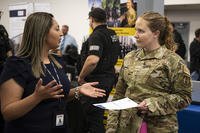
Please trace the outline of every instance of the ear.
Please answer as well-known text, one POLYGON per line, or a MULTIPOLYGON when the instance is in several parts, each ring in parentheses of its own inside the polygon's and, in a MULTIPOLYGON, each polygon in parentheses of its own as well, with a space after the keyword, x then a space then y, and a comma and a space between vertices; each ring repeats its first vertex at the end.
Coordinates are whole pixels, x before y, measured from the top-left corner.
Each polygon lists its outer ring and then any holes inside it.
POLYGON ((154 32, 154 37, 157 38, 159 38, 160 32, 161 31, 157 30, 154 32))
POLYGON ((91 18, 91 22, 93 23, 94 22, 94 18, 92 16, 91 18))

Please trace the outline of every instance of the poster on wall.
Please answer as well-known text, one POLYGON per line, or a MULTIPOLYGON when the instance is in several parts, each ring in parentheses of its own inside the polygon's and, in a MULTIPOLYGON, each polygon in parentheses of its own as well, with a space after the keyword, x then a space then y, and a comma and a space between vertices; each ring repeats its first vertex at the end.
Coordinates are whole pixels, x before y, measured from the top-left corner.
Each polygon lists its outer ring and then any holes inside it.
POLYGON ((49 12, 50 14, 51 10, 50 3, 16 3, 18 4, 9 5, 9 21, 10 37, 12 38, 17 36, 21 34, 22 34, 24 26, 26 19, 31 13, 36 12, 42 11, 43 12, 49 12))
POLYGON ((9 28, 10 30, 9 34, 11 38, 14 38, 19 35, 22 34, 25 22, 26 19, 29 14, 33 12, 33 4, 31 3, 23 3, 21 4, 9 5, 9 28))
POLYGON ((107 26, 115 31, 119 37, 120 44, 121 48, 121 53, 118 61, 117 66, 121 66, 122 64, 122 60, 127 53, 135 49, 136 49, 135 42, 136 44, 136 39, 134 38, 135 30, 135 23, 137 16, 137 2, 133 0, 88 0, 89 11, 90 11, 94 8, 99 7, 104 9, 106 13, 107 19, 107 26))
POLYGON ((38 11, 47 12, 51 13, 51 8, 50 3, 30 3, 27 2, 23 3, 18 3, 10 5, 9 6, 9 36, 11 39, 14 45, 13 46, 14 52, 15 54, 22 40, 23 31, 25 23, 26 20, 29 15, 34 12, 40 12, 38 11))
POLYGON ((24 3, 20 3, 9 5, 9 39, 10 37, 13 43, 13 47, 12 45, 14 53, 15 54, 18 48, 20 43, 21 43, 23 30, 24 28, 25 23, 27 16, 31 14, 33 11, 33 4, 31 3, 26 3, 28 2, 24 3))
MULTIPOLYGON (((137 3, 132 0, 88 0, 89 11, 90 11, 94 8, 99 7, 104 9, 106 13, 107 19, 107 23, 108 27, 122 27, 131 28, 135 26, 135 23, 137 15, 136 12, 137 8, 137 3)), ((124 33, 127 34, 127 33, 128 32, 124 33)))

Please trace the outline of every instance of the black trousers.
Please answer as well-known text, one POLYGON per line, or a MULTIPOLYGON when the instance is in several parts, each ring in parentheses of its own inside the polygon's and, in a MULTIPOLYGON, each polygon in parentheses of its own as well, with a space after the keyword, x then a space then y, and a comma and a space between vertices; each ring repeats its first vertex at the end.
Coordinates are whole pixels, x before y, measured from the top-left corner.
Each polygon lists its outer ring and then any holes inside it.
POLYGON ((81 99, 82 106, 84 114, 83 118, 84 117, 87 124, 86 123, 85 130, 86 132, 84 133, 105 133, 105 129, 103 121, 104 121, 104 109, 103 109, 93 106, 94 103, 97 103, 106 102, 110 92, 111 92, 112 89, 115 82, 115 78, 114 76, 106 75, 100 76, 91 76, 87 78, 86 79, 87 82, 92 82, 97 81, 100 83, 95 87, 106 90, 106 96, 101 98, 94 98, 83 96, 81 99))
POLYGON ((1 113, 0 111, 0 133, 3 133, 4 129, 5 122, 1 113))
MULTIPOLYGON (((1 109, 0 112, 0 133, 3 133, 4 129, 5 122, 1 113, 1 109)), ((3 69, 3 64, 0 63, 0 75, 3 69)), ((0 105, 1 105, 1 104, 0 103, 0 105)))

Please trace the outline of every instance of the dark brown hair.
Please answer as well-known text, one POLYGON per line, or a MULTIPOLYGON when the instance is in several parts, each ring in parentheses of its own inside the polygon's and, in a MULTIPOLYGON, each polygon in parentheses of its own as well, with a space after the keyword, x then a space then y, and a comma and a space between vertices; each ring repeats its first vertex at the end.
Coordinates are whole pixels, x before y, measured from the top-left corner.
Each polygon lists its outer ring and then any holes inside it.
POLYGON ((89 13, 89 17, 93 17, 93 19, 97 22, 105 23, 106 21, 106 14, 105 10, 104 10, 100 8, 96 8, 92 9, 89 13))
POLYGON ((195 37, 199 37, 200 35, 200 28, 196 30, 195 31, 195 37))

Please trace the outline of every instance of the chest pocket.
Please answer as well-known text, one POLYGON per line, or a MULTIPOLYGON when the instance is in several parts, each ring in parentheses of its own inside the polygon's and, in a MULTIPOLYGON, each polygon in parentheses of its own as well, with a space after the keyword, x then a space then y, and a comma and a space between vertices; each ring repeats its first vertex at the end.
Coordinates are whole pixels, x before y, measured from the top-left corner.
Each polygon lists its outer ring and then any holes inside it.
MULTIPOLYGON (((125 81, 133 81, 131 83, 143 84, 146 83, 147 80, 153 71, 154 70, 159 67, 159 64, 161 64, 161 61, 155 60, 151 60, 147 61, 135 61, 132 65, 128 65, 124 66, 124 77, 125 81)), ((128 83, 130 82, 126 82, 128 83)))
POLYGON ((153 71, 154 70, 158 68, 160 66, 161 62, 157 60, 149 60, 151 61, 144 62, 142 66, 142 69, 137 69, 136 76, 137 76, 136 78, 137 82, 142 83, 146 83, 147 80, 153 71))

